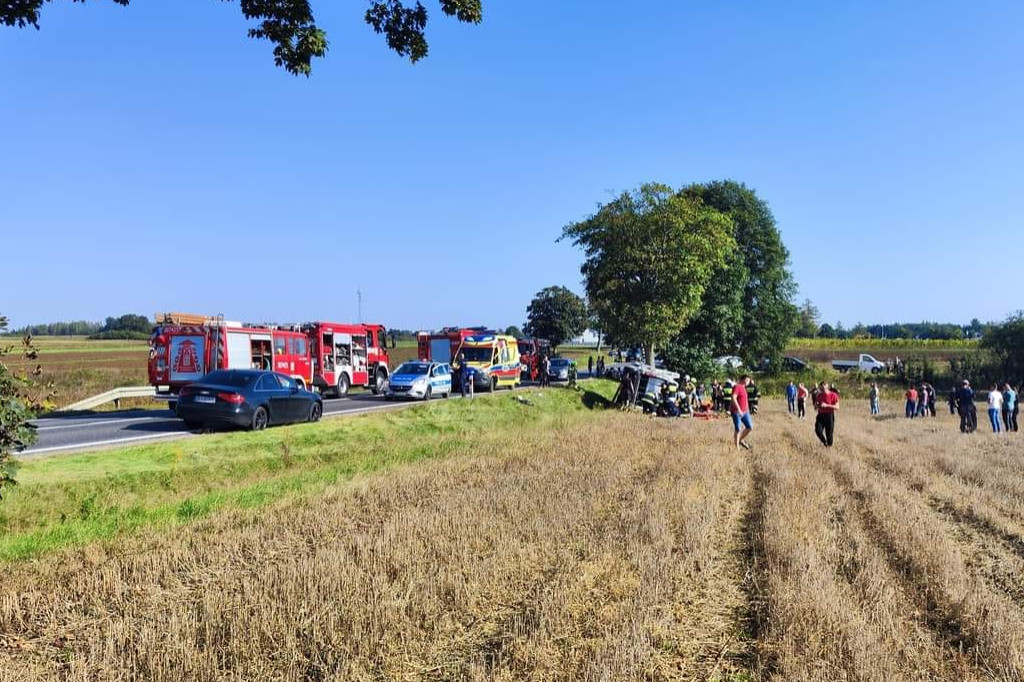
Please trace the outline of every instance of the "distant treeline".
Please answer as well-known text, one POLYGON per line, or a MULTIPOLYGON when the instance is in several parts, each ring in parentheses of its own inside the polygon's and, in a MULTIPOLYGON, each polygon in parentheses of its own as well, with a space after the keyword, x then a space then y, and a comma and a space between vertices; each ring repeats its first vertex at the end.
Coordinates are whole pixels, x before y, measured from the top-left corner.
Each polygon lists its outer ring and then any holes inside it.
POLYGON ((107 317, 105 322, 92 322, 83 320, 67 322, 54 322, 27 326, 10 331, 9 335, 18 336, 30 335, 35 336, 87 336, 91 339, 148 339, 153 325, 151 321, 144 315, 126 314, 118 317, 107 317))
POLYGON ((802 334, 798 331, 797 338, 856 339, 868 338, 881 339, 911 339, 956 341, 961 340, 982 338, 992 327, 993 323, 983 323, 976 319, 967 325, 931 322, 876 324, 867 325, 860 323, 850 328, 845 328, 840 321, 834 325, 827 323, 821 324, 814 334, 802 334))

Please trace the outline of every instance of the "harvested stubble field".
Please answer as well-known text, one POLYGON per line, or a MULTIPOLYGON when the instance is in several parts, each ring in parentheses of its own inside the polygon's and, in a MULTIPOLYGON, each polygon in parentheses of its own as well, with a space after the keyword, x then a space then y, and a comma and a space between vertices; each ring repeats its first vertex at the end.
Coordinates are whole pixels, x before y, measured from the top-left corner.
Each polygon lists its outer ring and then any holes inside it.
MULTIPOLYGON (((148 346, 147 341, 101 340, 89 340, 84 337, 34 337, 33 342, 39 351, 39 358, 30 363, 14 353, 3 361, 18 373, 30 370, 38 364, 43 368, 39 380, 45 384, 51 384, 56 394, 52 400, 54 407, 62 407, 117 387, 146 385, 147 381, 146 369, 148 346)), ((130 399, 122 402, 122 407, 144 407, 155 406, 166 407, 166 404, 144 399, 130 399)), ((19 339, 4 337, 0 342, 18 348, 19 339)))
POLYGON ((496 399, 428 406, 440 415, 451 408, 500 417, 500 433, 468 429, 442 456, 341 480, 311 495, 285 497, 258 509, 229 509, 194 522, 8 564, 0 591, 0 679, 311 680, 1021 680, 1024 669, 1024 450, 1018 437, 960 436, 951 417, 926 421, 868 417, 866 404, 844 404, 833 450, 816 445, 810 420, 798 421, 773 401, 758 415, 752 455, 725 446, 731 430, 726 422, 666 421, 610 411, 571 409, 564 399, 544 405, 545 419, 498 413, 496 399))

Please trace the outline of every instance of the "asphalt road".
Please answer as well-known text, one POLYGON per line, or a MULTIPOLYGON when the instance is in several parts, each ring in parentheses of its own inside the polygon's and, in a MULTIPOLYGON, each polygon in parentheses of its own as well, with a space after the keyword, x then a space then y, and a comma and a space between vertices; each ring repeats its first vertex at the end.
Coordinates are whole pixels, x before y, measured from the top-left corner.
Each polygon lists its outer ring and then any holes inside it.
MULTIPOLYGON (((30 459, 38 456, 112 447, 155 440, 194 437, 201 434, 197 431, 191 431, 169 410, 136 410, 108 413, 97 413, 61 415, 57 414, 35 420, 38 436, 37 442, 16 456, 20 459, 30 459)), ((417 403, 411 402, 386 402, 383 397, 366 394, 352 394, 344 399, 324 399, 324 417, 346 415, 400 408, 417 403)))

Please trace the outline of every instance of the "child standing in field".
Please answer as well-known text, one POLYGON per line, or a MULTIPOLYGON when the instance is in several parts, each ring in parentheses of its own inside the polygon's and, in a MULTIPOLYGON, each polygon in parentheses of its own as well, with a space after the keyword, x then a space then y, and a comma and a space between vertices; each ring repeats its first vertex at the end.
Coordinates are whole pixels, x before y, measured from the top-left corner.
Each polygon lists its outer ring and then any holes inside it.
POLYGON ((871 415, 877 415, 880 413, 879 400, 879 390, 876 383, 872 382, 869 393, 870 409, 871 415))
POLYGON ((993 384, 988 395, 988 412, 994 434, 1000 432, 1000 415, 1004 403, 1003 394, 998 390, 998 385, 993 384))

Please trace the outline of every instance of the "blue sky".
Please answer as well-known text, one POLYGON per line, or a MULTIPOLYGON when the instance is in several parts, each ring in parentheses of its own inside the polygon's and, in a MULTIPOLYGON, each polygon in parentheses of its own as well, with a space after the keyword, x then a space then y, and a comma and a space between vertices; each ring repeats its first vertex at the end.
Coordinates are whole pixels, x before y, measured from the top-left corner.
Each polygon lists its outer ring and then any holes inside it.
POLYGON ((362 21, 363 2, 313 2, 319 22, 328 32, 332 48, 307 80, 273 67, 270 45, 249 39, 237 4, 206 0, 135 2, 127 9, 108 2, 57 2, 44 7, 40 30, 0 28, 0 240, 5 254, 0 309, 14 324, 171 310, 219 313, 246 320, 355 319, 357 287, 363 291, 363 317, 397 327, 423 328, 447 324, 519 325, 533 293, 555 283, 581 291, 578 251, 556 240, 564 224, 583 217, 614 193, 650 180, 676 185, 732 177, 756 189, 775 212, 801 291, 832 322, 997 319, 1023 306, 1021 259, 1024 223, 1018 204, 1024 178, 1023 4, 1016 2, 653 2, 485 0, 482 26, 463 25, 443 17, 431 0, 430 57, 414 66, 394 55, 362 21))

